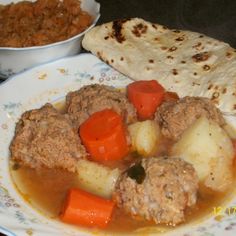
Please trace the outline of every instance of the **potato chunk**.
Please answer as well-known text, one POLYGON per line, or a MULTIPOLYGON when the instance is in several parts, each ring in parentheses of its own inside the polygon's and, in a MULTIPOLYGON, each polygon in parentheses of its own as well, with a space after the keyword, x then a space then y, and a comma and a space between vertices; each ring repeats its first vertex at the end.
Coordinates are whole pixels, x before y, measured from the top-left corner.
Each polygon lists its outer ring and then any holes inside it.
POLYGON ((80 159, 82 160, 79 160, 77 165, 78 179, 81 187, 91 193, 101 196, 101 197, 110 198, 111 195, 115 186, 116 181, 120 174, 120 171, 117 169, 111 169, 102 165, 96 163, 91 161, 80 159))
POLYGON ((145 156, 149 156, 155 153, 157 149, 159 140, 161 135, 159 127, 156 123, 155 121, 149 120, 145 120, 147 121, 137 122, 128 126, 128 130, 130 135, 132 147, 133 151, 137 151, 139 155, 145 156))
POLYGON ((218 124, 213 121, 211 121, 204 117, 201 117, 190 127, 184 132, 181 138, 173 147, 171 151, 171 156, 180 156, 186 161, 192 164, 196 170, 198 174, 199 180, 203 182, 206 186, 214 190, 219 191, 224 191, 229 186, 232 181, 233 176, 232 169, 232 164, 234 155, 234 151, 233 146, 231 140, 225 131, 218 124))

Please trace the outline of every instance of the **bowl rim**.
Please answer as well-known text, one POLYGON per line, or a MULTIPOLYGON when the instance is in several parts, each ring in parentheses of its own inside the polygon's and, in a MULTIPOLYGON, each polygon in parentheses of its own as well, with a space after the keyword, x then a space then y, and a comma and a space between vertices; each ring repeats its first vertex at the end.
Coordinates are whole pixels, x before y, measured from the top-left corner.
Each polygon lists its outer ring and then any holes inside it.
POLYGON ((95 16, 92 23, 91 22, 90 26, 83 31, 78 34, 74 35, 74 36, 64 40, 48 44, 39 46, 20 47, 0 47, 0 50, 7 51, 5 50, 18 51, 23 51, 39 49, 45 49, 53 46, 57 46, 61 44, 65 44, 78 38, 82 36, 88 31, 95 26, 97 22, 101 15, 100 10, 100 3, 95 0, 91 0, 93 1, 96 8, 96 11, 95 16))

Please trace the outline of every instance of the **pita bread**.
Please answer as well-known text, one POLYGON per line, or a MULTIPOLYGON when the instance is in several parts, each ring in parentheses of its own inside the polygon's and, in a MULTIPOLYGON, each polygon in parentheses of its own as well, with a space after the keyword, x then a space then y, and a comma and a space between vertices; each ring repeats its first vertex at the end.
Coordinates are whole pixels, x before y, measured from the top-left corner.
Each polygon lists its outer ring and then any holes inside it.
POLYGON ((156 80, 164 86, 168 90, 177 92, 180 97, 187 96, 201 96, 210 98, 221 110, 225 114, 236 115, 236 50, 225 43, 195 32, 179 30, 172 30, 158 24, 154 24, 138 18, 114 21, 96 27, 89 31, 85 36, 82 42, 83 47, 88 50, 119 71, 134 80, 156 80))

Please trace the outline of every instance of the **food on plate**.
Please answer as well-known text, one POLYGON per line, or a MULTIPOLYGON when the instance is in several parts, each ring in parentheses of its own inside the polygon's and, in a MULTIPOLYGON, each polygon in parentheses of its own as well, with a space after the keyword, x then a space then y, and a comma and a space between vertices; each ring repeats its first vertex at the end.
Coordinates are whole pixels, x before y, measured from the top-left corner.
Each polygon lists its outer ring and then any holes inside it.
POLYGON ((184 212, 186 208, 195 205, 197 200, 198 180, 197 174, 191 164, 189 164, 180 158, 156 157, 142 159, 140 162, 133 165, 121 175, 117 182, 114 194, 114 198, 120 208, 124 208, 124 210, 135 216, 143 217, 148 220, 154 220, 157 224, 162 223, 170 224, 174 225, 184 221, 184 212), (140 175, 143 176, 140 182, 140 175), (136 169, 141 169, 144 171, 139 171, 136 169))
POLYGON ((11 154, 11 158, 20 164, 28 166, 32 168, 38 168, 41 166, 45 166, 49 168, 62 168, 71 171, 75 171, 77 160, 86 155, 85 149, 83 145, 81 145, 80 138, 73 128, 72 123, 67 117, 59 112, 50 104, 46 104, 39 109, 35 109, 30 111, 26 111, 16 125, 15 135, 10 147, 11 154))
POLYGON ((232 141, 229 137, 224 129, 219 126, 220 125, 213 120, 207 119, 205 115, 196 120, 193 125, 186 129, 179 140, 179 141, 174 144, 171 151, 173 156, 177 156, 179 155, 186 161, 192 164, 197 172, 200 181, 201 181, 208 187, 217 191, 223 191, 228 188, 233 181, 233 171, 232 167, 235 154, 232 141))
POLYGON ((161 129, 162 134, 167 138, 175 140, 179 139, 183 132, 190 126, 199 118, 202 116, 206 116, 207 118, 216 122, 221 126, 225 125, 225 121, 219 109, 217 109, 214 105, 209 99, 200 97, 185 97, 178 100, 173 101, 165 102, 160 106, 155 115, 155 119, 159 125, 161 129))
POLYGON ((105 228, 110 221, 113 209, 115 205, 113 201, 101 198, 97 196, 84 191, 80 189, 70 189, 66 198, 60 217, 61 220, 68 223, 77 224, 84 226, 96 226, 100 228, 105 228))
MULTIPOLYGON (((82 87, 65 95, 65 99, 57 107, 48 103, 38 108, 24 112, 17 123, 14 136, 10 146, 11 162, 11 174, 17 188, 23 197, 27 196, 27 201, 50 217, 71 224, 88 227, 92 229, 101 228, 108 233, 115 232, 132 233, 141 228, 154 227, 158 225, 175 226, 188 223, 212 212, 212 208, 222 203, 229 195, 230 189, 235 183, 233 159, 235 152, 233 148, 233 141, 224 129, 226 122, 221 113, 210 100, 200 97, 188 97, 180 98, 177 94, 164 89, 157 90, 160 94, 160 104, 156 104, 153 115, 140 119, 133 100, 129 101, 129 89, 136 82, 128 84, 125 88, 113 88, 105 85, 93 84, 82 87), (164 128, 169 131, 171 135, 166 135, 164 128), (163 126, 164 120, 168 125, 163 126)), ((156 82, 146 80, 144 93, 153 95, 153 88, 150 84, 156 86, 156 82)), ((149 96, 144 95, 142 103, 145 111, 149 109, 149 96)))
POLYGON ((114 189, 116 181, 119 176, 121 172, 119 168, 112 169, 99 163, 94 162, 84 159, 80 159, 77 164, 76 169, 77 167, 78 178, 80 186, 80 187, 89 192, 102 197, 106 198, 110 198, 114 189))
POLYGON ((88 28, 92 22, 92 17, 86 12, 81 9, 80 2, 79 0, 50 0, 52 1, 44 0, 39 0, 35 1, 23 1, 1 6, 0 11, 0 47, 24 47, 39 46, 53 43, 65 40, 78 34, 88 28))
POLYGON ((86 33, 82 43, 83 47, 119 71, 135 80, 156 80, 168 91, 176 92, 180 97, 189 96, 197 96, 206 97, 212 100, 223 113, 232 114, 236 114, 236 96, 235 92, 236 82, 236 50, 231 47, 227 44, 206 36, 202 34, 188 31, 171 29, 161 25, 152 23, 138 18, 117 20, 97 26, 90 31, 86 33))
POLYGON ((125 94, 110 86, 95 84, 85 86, 78 90, 77 91, 69 92, 66 97, 66 110, 76 127, 78 127, 91 115, 95 112, 100 111, 104 109, 112 109, 123 117, 123 118, 127 123, 131 123, 137 119, 136 111, 134 107, 128 100, 125 94))
POLYGON ((129 133, 131 142, 131 146, 132 150, 145 157, 148 156, 146 157, 153 155, 157 152, 158 147, 158 143, 159 143, 162 137, 161 136, 161 132, 159 126, 155 121, 151 120, 147 120, 143 121, 139 121, 129 125, 128 128, 129 133))
POLYGON ((127 90, 129 100, 130 100, 135 107, 137 111, 138 117, 141 119, 147 119, 152 118, 157 108, 161 103, 164 97, 165 90, 158 82, 154 80, 149 80, 151 81, 137 81, 132 83, 128 85, 127 90))
POLYGON ((79 133, 83 144, 93 160, 98 161, 116 160, 120 159, 124 157, 128 154, 129 150, 128 143, 126 136, 126 130, 123 123, 122 118, 120 115, 111 109, 106 109, 101 111, 94 113, 83 123, 81 125, 79 129, 79 133))

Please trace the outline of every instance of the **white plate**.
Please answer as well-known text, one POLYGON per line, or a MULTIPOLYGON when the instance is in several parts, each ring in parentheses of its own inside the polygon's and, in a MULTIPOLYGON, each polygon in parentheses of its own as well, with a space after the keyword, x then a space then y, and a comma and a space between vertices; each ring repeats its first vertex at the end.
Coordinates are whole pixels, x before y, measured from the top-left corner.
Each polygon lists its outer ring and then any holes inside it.
MULTIPOLYGON (((83 54, 63 59, 31 69, 15 76, 0 85, 0 232, 10 235, 25 236, 25 235, 42 236, 50 236, 54 235, 61 236, 71 236, 90 235, 94 233, 97 235, 105 235, 104 233, 92 232, 72 227, 47 218, 30 207, 19 195, 14 187, 10 177, 8 161, 9 161, 9 152, 8 147, 13 136, 16 122, 22 113, 26 110, 39 107, 47 102, 54 102, 63 98, 68 91, 75 90, 86 84, 99 83, 121 87, 125 86, 132 81, 130 80, 107 65, 91 54, 83 54)), ((229 216, 223 213, 222 219, 217 221, 212 210, 212 215, 199 222, 190 225, 179 227, 171 231, 168 235, 198 236, 229 235, 236 235, 236 212, 232 212, 229 216)), ((236 197, 228 205, 216 206, 225 208, 236 206, 236 197)), ((156 235, 156 231, 151 235, 156 235)))

